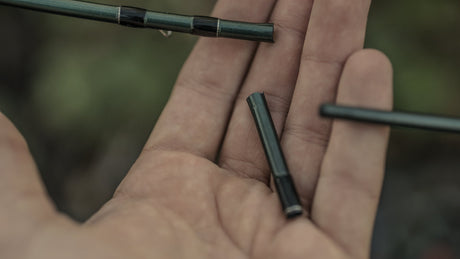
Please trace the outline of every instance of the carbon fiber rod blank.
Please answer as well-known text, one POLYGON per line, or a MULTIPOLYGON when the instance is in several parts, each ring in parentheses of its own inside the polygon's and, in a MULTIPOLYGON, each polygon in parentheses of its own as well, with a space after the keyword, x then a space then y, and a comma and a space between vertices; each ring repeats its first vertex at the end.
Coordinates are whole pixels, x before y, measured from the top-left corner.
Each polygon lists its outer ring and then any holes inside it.
POLYGON ((296 189, 290 174, 281 149, 274 125, 267 106, 266 100, 263 93, 254 93, 247 98, 247 101, 254 118, 263 147, 273 175, 275 185, 285 214, 287 218, 291 218, 301 215, 303 212, 296 189))
POLYGON ((460 119, 456 118, 444 117, 424 114, 392 111, 387 111, 354 107, 329 104, 323 104, 320 108, 320 115, 326 117, 343 119, 364 122, 389 125, 422 129, 429 130, 442 131, 456 133, 460 133, 460 119))
POLYGON ((256 41, 273 42, 274 25, 270 23, 252 23, 219 19, 218 18, 203 16, 194 16, 155 12, 135 7, 106 5, 80 1, 70 0, 0 0, 0 4, 56 14, 119 24, 131 27, 150 28, 161 30, 180 32, 209 37, 222 37, 256 41))

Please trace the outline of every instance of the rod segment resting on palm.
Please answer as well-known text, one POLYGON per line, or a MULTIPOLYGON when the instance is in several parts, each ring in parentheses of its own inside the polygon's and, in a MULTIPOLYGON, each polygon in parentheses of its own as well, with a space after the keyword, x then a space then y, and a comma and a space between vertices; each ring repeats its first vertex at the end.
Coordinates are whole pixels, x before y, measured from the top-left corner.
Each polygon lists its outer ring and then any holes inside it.
POLYGON ((254 119, 266 156, 268 162, 271 169, 274 181, 282 207, 287 218, 292 218, 302 215, 303 211, 294 183, 287 166, 278 138, 268 107, 264 94, 256 92, 250 95, 247 99, 248 104, 254 119))
POLYGON ((203 16, 193 16, 156 12, 134 7, 105 5, 87 2, 67 0, 0 0, 0 4, 35 10, 63 15, 107 22, 133 27, 150 28, 162 30, 180 32, 209 37, 222 37, 239 39, 256 41, 273 42, 274 25, 270 23, 252 23, 219 19, 218 18, 203 16))

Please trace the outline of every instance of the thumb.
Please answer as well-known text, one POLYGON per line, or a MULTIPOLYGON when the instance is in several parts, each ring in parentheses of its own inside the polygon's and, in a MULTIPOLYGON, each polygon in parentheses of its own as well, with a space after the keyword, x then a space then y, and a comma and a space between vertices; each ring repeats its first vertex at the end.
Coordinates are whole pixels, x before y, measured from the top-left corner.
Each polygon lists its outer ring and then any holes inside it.
POLYGON ((39 175, 24 138, 9 120, 4 115, 0 113, 0 258, 13 258, 13 252, 22 251, 27 244, 37 231, 47 222, 58 216, 46 192, 39 175))

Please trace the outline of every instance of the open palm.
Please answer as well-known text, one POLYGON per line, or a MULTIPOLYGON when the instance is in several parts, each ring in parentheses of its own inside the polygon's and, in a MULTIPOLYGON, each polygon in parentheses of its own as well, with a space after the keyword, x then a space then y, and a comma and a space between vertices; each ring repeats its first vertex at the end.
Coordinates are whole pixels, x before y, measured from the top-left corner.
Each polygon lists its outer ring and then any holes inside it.
POLYGON ((213 15, 224 18, 263 22, 268 20, 275 23, 275 45, 223 39, 200 39, 178 78, 174 91, 142 153, 110 201, 84 224, 79 224, 56 212, 46 195, 25 142, 11 123, 4 116, 0 120, 0 258, 345 258, 365 258, 369 256, 370 239, 383 176, 388 128, 318 118, 319 103, 328 102, 390 109, 392 97, 392 68, 383 53, 362 49, 370 0, 219 0, 213 15), (306 213, 301 217, 286 221, 271 181, 268 165, 245 99, 251 92, 265 92, 275 125, 280 135, 281 143, 306 213))

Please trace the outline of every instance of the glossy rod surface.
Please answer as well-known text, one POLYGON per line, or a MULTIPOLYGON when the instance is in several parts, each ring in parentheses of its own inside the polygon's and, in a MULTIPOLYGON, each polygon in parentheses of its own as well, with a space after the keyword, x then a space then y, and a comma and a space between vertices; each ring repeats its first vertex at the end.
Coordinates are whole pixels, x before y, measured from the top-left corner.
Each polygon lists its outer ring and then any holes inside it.
POLYGON ((223 37, 247 40, 258 41, 273 42, 274 25, 270 23, 253 23, 225 20, 217 18, 204 16, 192 16, 149 11, 141 8, 122 6, 114 6, 80 1, 68 0, 0 0, 0 4, 51 13, 119 24, 132 27, 149 28, 188 33, 200 36, 213 37, 223 37))
POLYGON ((458 118, 444 117, 432 115, 405 112, 387 111, 354 107, 329 104, 323 104, 320 108, 320 115, 326 117, 344 119, 365 122, 395 126, 408 127, 429 130, 443 131, 447 132, 460 133, 460 119, 458 118))
POLYGON ((268 110, 268 107, 263 93, 254 93, 247 98, 247 101, 254 119, 267 159, 271 169, 277 191, 286 217, 290 218, 301 215, 303 212, 294 183, 291 177, 283 154, 280 145, 272 119, 268 110))

